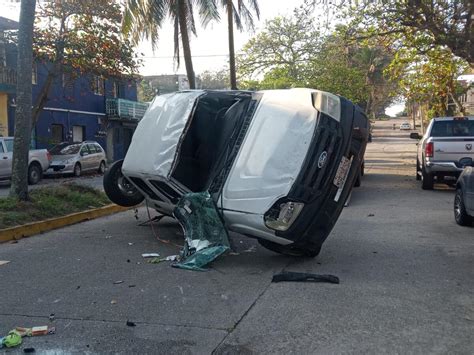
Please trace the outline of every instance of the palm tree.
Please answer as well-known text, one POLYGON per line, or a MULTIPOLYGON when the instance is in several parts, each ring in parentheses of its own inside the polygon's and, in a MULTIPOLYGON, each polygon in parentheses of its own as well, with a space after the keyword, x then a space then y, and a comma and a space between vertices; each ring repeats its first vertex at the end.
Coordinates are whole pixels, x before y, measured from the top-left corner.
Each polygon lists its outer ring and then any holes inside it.
POLYGON ((179 37, 181 37, 186 70, 190 88, 195 89, 196 87, 190 46, 189 31, 196 35, 196 31, 193 5, 197 5, 202 24, 205 25, 213 19, 218 20, 219 16, 215 0, 126 0, 123 22, 123 33, 130 34, 134 43, 138 43, 139 39, 146 38, 151 40, 153 48, 156 48, 159 37, 159 30, 162 26, 166 18, 170 18, 174 25, 174 46, 176 63, 178 67, 180 63, 179 58, 179 37))
POLYGON ((247 28, 254 29, 254 22, 250 7, 255 13, 258 20, 260 15, 258 0, 248 0, 249 4, 249 7, 247 7, 244 0, 237 0, 237 6, 235 6, 233 0, 221 0, 221 5, 225 10, 227 15, 228 25, 229 53, 230 79, 231 89, 237 89, 236 76, 235 60, 234 37, 234 21, 238 30, 241 31, 244 29, 243 22, 247 25, 247 28))

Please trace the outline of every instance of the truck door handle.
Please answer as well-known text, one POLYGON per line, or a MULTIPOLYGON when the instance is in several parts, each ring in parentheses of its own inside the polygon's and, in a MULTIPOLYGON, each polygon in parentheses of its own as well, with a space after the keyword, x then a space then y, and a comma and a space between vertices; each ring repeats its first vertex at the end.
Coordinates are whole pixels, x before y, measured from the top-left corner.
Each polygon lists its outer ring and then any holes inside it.
POLYGON ((5 160, 9 158, 6 156, 3 157, 4 161, 5 160))

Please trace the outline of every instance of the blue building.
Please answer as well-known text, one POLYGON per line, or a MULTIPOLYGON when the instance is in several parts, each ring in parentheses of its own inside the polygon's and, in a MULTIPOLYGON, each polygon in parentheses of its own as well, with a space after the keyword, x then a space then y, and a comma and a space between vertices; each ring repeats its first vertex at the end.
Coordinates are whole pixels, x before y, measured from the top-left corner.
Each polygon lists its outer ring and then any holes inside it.
MULTIPOLYGON (((86 140, 94 140, 100 143, 106 151, 108 160, 113 161, 124 157, 137 124, 147 107, 145 103, 137 102, 137 87, 135 81, 125 81, 118 78, 103 78, 98 76, 88 75, 73 77, 65 71, 62 76, 55 79, 48 94, 48 100, 33 131, 33 145, 37 148, 48 148, 57 143, 64 141, 71 141, 78 142, 86 140)), ((19 25, 15 22, 0 17, 0 135, 10 136, 14 134, 17 50, 15 45, 10 44, 3 40, 3 31, 14 29, 19 25)), ((32 84, 33 103, 35 103, 48 74, 47 65, 36 60, 33 67, 32 84)))

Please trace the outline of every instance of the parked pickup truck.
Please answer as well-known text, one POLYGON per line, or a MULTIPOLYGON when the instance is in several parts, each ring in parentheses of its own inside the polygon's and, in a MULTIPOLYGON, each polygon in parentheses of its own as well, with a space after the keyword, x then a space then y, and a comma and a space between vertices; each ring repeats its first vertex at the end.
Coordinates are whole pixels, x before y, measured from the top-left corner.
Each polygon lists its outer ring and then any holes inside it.
POLYGON ((432 119, 427 128, 425 135, 422 137, 417 133, 413 133, 409 136, 414 139, 421 139, 418 145, 417 158, 417 169, 416 174, 417 180, 422 180, 422 188, 428 190, 433 189, 434 181, 443 182, 447 176, 453 177, 452 182, 454 183, 465 167, 465 162, 469 161, 474 158, 474 116, 467 117, 441 117, 432 119))
MULTIPOLYGON (((51 156, 46 149, 39 149, 35 150, 30 150, 29 155, 28 181, 31 185, 38 183, 41 179, 44 171, 48 170, 51 160, 51 156)), ((11 178, 12 170, 13 142, 13 137, 0 137, 0 180, 8 180, 11 178)))
POLYGON ((266 248, 284 254, 315 257, 337 220, 360 171, 369 133, 369 122, 362 110, 345 98, 317 90, 297 89, 250 92, 246 91, 185 91, 155 97, 137 128, 125 159, 114 163, 104 175, 104 190, 112 201, 120 205, 129 206, 142 202, 145 197, 149 206, 166 215, 172 215, 178 201, 188 192, 209 192, 229 230, 255 238, 266 248))

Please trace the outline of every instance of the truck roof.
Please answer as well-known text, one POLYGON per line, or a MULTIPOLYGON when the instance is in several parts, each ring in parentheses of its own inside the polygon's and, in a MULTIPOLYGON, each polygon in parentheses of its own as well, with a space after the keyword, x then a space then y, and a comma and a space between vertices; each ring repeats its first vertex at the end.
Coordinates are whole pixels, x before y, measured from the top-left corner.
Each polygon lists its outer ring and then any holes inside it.
POLYGON ((434 121, 438 121, 447 120, 447 121, 454 120, 474 120, 474 116, 448 116, 444 117, 437 117, 433 118, 434 121))

